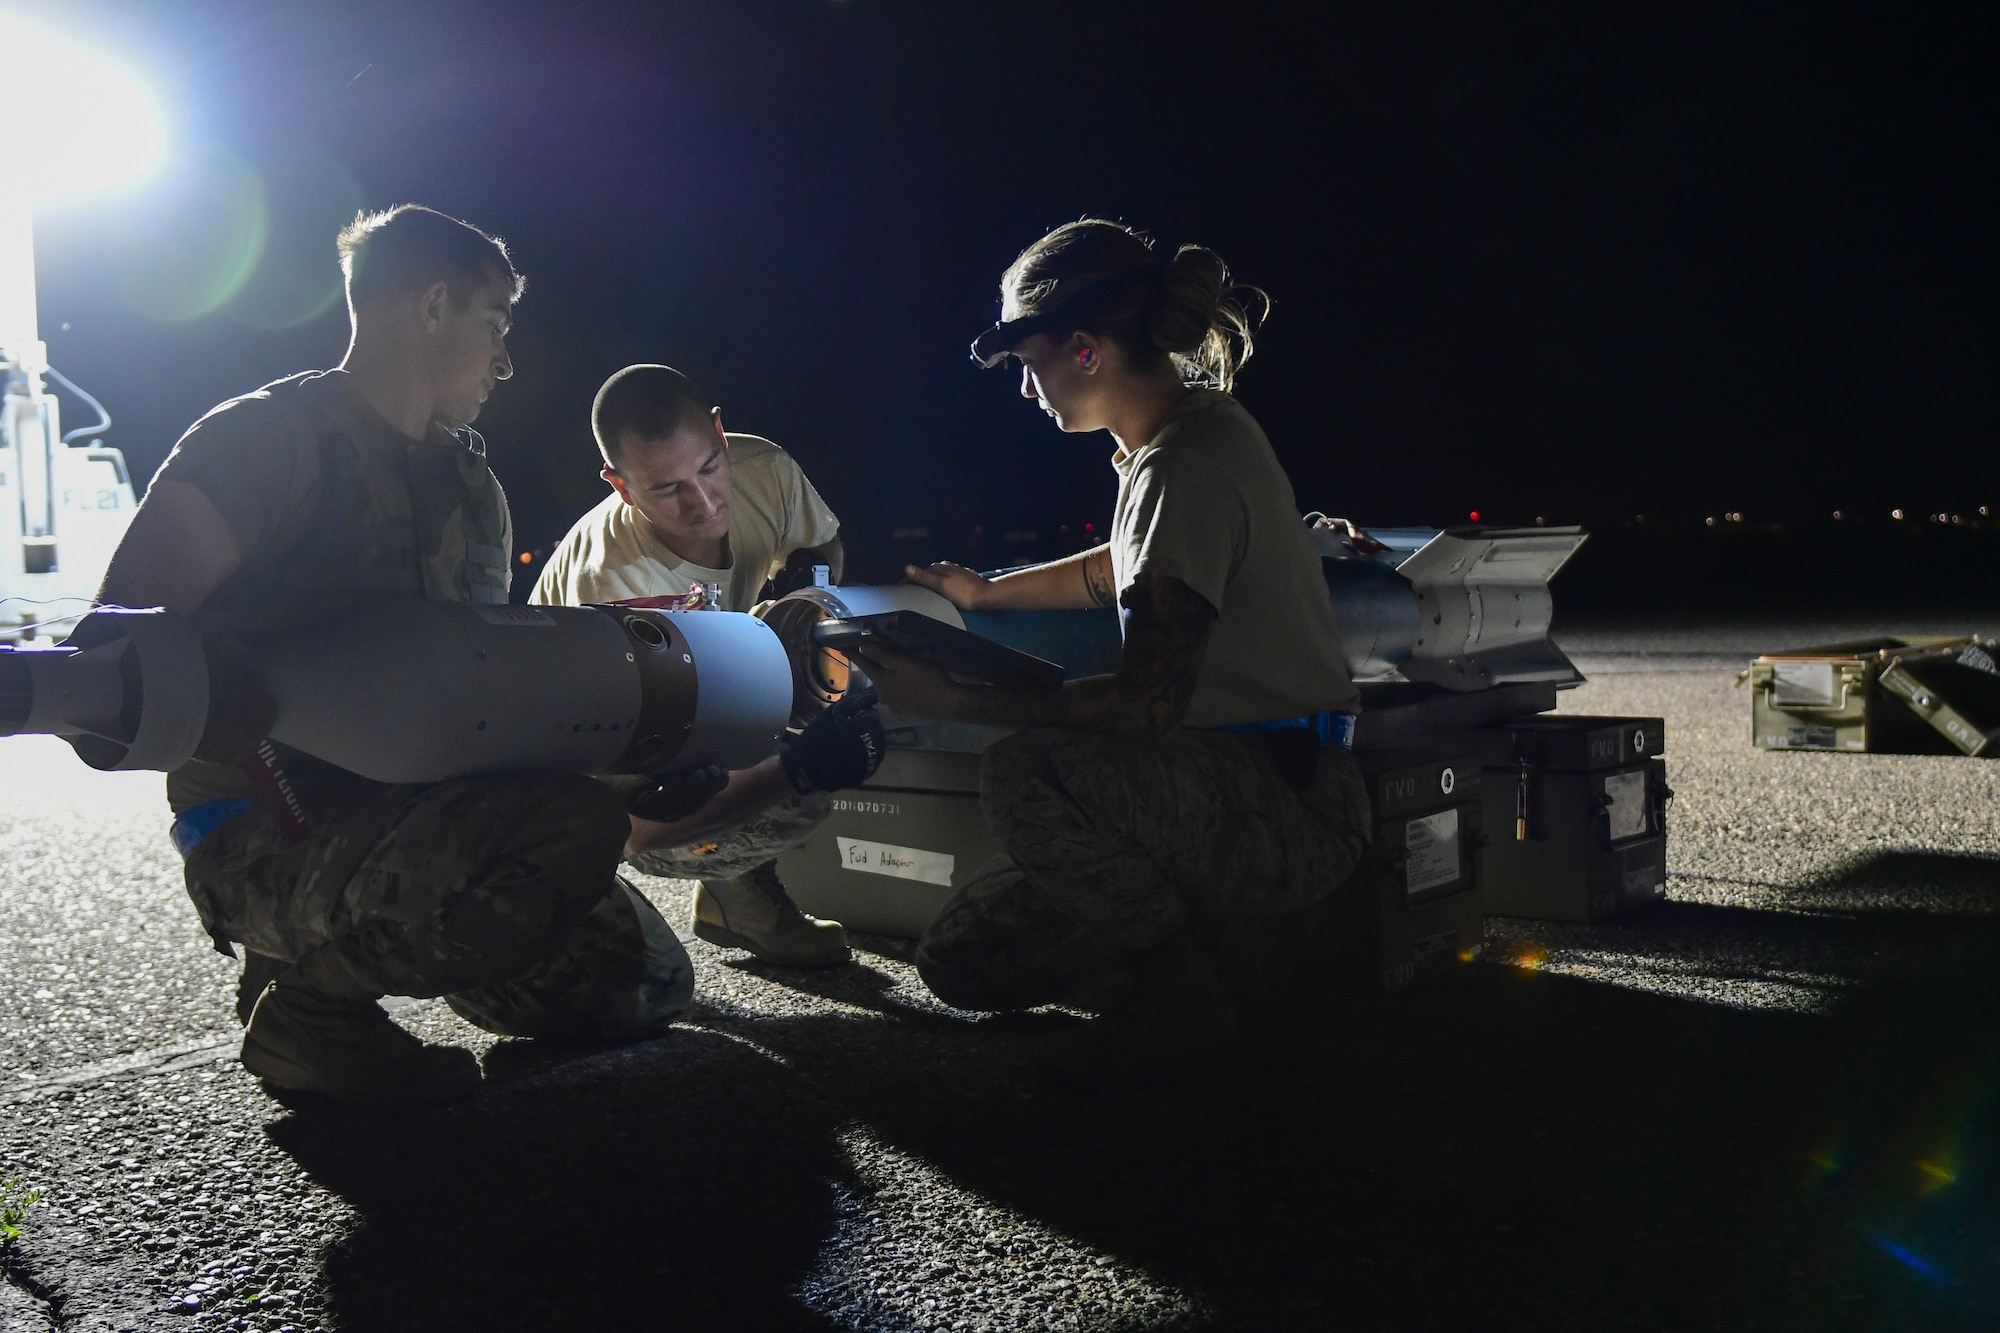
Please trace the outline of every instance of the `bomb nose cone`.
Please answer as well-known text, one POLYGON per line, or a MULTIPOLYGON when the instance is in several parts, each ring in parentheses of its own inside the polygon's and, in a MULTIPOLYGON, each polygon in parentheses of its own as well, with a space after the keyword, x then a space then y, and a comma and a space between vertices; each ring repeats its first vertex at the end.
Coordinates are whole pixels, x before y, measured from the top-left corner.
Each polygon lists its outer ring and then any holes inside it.
POLYGON ((0 734, 52 734, 66 739, 85 762, 98 769, 171 771, 190 759, 207 722, 209 685, 207 663, 198 633, 186 619, 165 610, 106 607, 84 616, 61 647, 41 649, 0 648, 0 734))

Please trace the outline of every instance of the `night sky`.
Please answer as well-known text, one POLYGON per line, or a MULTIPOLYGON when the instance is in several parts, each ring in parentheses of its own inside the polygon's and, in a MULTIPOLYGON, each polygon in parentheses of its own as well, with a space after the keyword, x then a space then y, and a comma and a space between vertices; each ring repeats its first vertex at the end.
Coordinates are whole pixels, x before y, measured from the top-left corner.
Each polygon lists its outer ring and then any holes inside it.
POLYGON ((140 478, 209 405, 289 372, 336 362, 346 340, 331 233, 355 207, 422 201, 505 236, 531 282, 513 341, 517 372, 478 422, 513 501, 522 545, 547 546, 601 493, 586 417, 595 387, 621 364, 660 359, 693 374, 736 429, 772 436, 799 457, 865 556, 888 553, 893 528, 931 527, 937 554, 956 554, 964 532, 1104 521, 1113 495, 1106 437, 1061 436, 1000 372, 977 373, 965 346, 995 316, 999 271, 1047 227, 1090 212, 1212 246, 1276 305, 1240 391, 1291 471, 1301 503, 1377 523, 1630 517, 2000 505, 1995 246, 1996 11, 1981 7, 1288 5, 735 0, 689 5, 26 3, 25 15, 95 43, 146 75, 167 107, 174 154, 153 182, 40 211, 42 319, 54 363, 105 399, 140 478))

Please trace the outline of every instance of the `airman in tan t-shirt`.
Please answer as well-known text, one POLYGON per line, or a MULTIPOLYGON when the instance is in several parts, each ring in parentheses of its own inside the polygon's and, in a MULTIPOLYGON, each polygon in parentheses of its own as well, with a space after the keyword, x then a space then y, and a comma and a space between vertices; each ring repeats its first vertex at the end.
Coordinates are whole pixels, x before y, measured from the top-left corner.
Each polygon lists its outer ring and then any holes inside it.
POLYGON ((1217 610, 1184 725, 1206 727, 1278 721, 1327 710, 1355 711, 1359 697, 1346 672, 1345 657, 1315 546, 1297 507, 1292 487, 1260 426, 1230 395, 1207 388, 1188 393, 1145 446, 1113 457, 1120 481, 1109 546, 1118 589, 1122 593, 1143 570, 1173 576, 1217 610))
POLYGON ((795 550, 831 543, 839 533, 838 520, 791 456, 773 442, 750 434, 726 434, 733 479, 733 504, 728 523, 726 567, 710 567, 685 559, 664 544, 642 513, 614 491, 576 522, 552 555, 529 599, 536 604, 581 605, 646 596, 686 594, 697 582, 718 584, 723 588, 722 610, 747 611, 756 603, 759 590, 795 550))

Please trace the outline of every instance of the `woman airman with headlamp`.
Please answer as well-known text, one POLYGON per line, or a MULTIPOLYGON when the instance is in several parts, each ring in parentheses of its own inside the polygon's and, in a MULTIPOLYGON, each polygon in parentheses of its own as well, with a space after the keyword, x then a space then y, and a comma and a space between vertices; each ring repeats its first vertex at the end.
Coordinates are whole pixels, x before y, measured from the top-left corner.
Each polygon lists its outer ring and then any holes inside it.
POLYGON ((916 715, 1021 728, 987 750, 980 785, 985 816, 1005 853, 958 890, 920 943, 917 966, 931 990, 956 1007, 997 1011, 1070 1001, 1103 1013, 1051 1058, 1079 1076, 1118 1079, 1227 1054, 1239 1035, 1229 995, 1203 942, 1210 921, 1265 921, 1273 946, 1352 872, 1368 841, 1368 796, 1348 748, 1356 703, 1316 552, 1286 476, 1259 425, 1229 393, 1261 313, 1262 292, 1234 286, 1220 257, 1196 245, 1166 255, 1124 224, 1088 219, 1058 228, 1027 249, 1002 275, 1002 319, 972 346, 981 367, 1019 361, 1022 389, 1068 433, 1110 432, 1120 487, 1109 542, 1088 552, 988 580, 956 564, 911 567, 906 575, 968 610, 1118 607, 1124 637, 1118 671, 1041 694, 964 685, 935 669, 873 646, 861 658, 886 703, 916 715))

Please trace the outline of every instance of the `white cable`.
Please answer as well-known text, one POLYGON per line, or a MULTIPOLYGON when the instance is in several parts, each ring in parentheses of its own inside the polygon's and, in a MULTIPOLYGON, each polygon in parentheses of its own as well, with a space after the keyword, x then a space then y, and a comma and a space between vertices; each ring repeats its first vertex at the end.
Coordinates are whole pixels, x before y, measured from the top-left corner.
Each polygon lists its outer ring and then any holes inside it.
POLYGON ((98 413, 99 421, 97 425, 69 431, 62 436, 62 443, 66 445, 76 439, 99 435, 107 431, 112 423, 112 418, 101 402, 51 366, 46 368, 46 373, 73 394, 80 398, 98 413))

